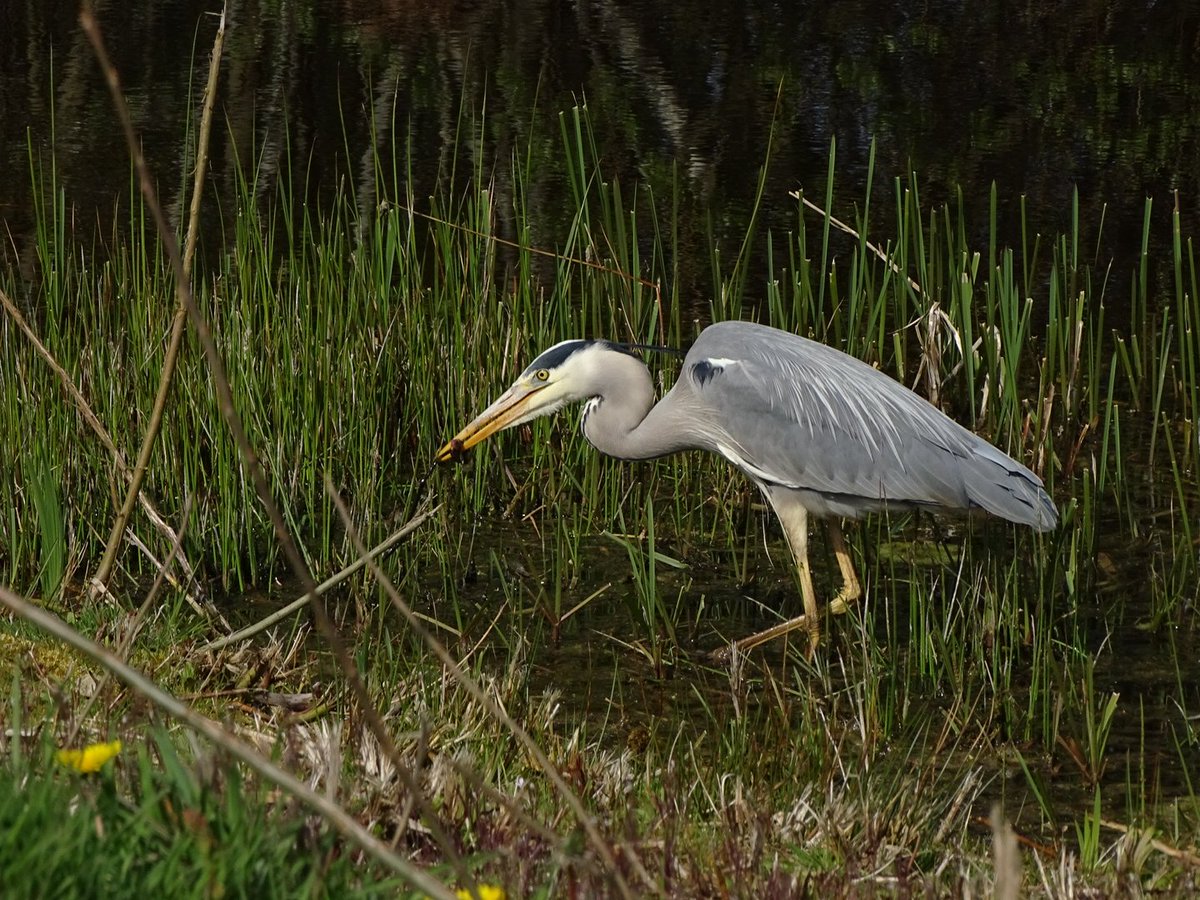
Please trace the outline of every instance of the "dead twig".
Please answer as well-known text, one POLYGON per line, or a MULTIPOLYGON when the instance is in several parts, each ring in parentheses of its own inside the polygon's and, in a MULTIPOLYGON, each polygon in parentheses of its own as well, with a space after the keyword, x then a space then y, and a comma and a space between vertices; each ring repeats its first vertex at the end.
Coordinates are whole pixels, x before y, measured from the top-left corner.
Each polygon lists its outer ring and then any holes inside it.
POLYGON ((470 888, 474 883, 470 873, 405 764, 365 685, 356 662, 319 599, 316 583, 274 497, 265 470, 252 446, 243 423, 236 410, 227 371, 208 322, 195 301, 175 236, 165 217, 120 84, 119 75, 108 54, 90 0, 84 1, 79 20, 102 70, 137 174, 139 187, 174 275, 178 300, 187 311, 203 351, 218 402, 218 406, 261 503, 270 520, 284 556, 309 599, 314 621, 338 662, 367 725, 417 803, 426 826, 461 882, 470 888))
MULTIPOLYGON (((410 626, 441 662, 455 681, 484 709, 513 735, 531 756, 562 798, 584 831, 588 841, 605 866, 621 896, 628 898, 634 896, 621 874, 611 849, 578 798, 568 785, 560 772, 534 740, 462 667, 419 619, 375 560, 369 560, 371 572, 388 595, 394 607, 404 616, 410 626)), ((366 552, 347 508, 328 477, 325 478, 325 488, 339 515, 358 553, 365 556, 366 552)), ((631 854, 627 854, 630 863, 647 885, 655 884, 638 859, 631 854)))
POLYGON ((793 191, 788 194, 825 218, 835 227, 858 240, 862 241, 866 248, 873 252, 878 258, 891 268, 895 274, 906 279, 910 288, 919 295, 924 296, 921 287, 915 280, 905 274, 891 256, 878 246, 863 236, 851 226, 833 216, 805 197, 801 191, 793 191))
MULTIPOLYGON (((151 586, 143 602, 137 611, 126 623, 123 634, 118 638, 116 654, 121 661, 127 662, 131 648, 142 628, 149 610, 166 580, 167 571, 172 561, 180 551, 187 524, 190 519, 191 505, 190 498, 185 503, 182 522, 178 538, 172 546, 168 557, 151 586)), ((74 723, 64 743, 68 746, 74 745, 80 725, 87 720, 90 710, 104 693, 112 674, 107 671, 98 685, 74 719, 74 723)))
MULTIPOLYGON (((81 417, 96 435, 105 449, 111 457, 120 476, 129 483, 132 478, 132 473, 123 454, 116 446, 110 435, 70 376, 44 344, 8 295, 0 288, 0 304, 59 380, 65 392, 81 417)), ((142 491, 138 491, 137 500, 150 521, 173 547, 178 540, 176 532, 165 520, 142 491)), ((203 616, 210 616, 189 590, 198 584, 194 569, 182 552, 175 557, 184 573, 184 584, 179 585, 193 609, 203 616)))
MULTIPOLYGON (((1200 853, 1194 850, 1184 849, 1175 847, 1153 837, 1149 843, 1154 849, 1167 856, 1194 868, 1200 868, 1200 853)), ((1124 834, 1143 834, 1144 830, 1131 827, 1114 821, 1101 819, 1099 823, 1102 827, 1124 834)))

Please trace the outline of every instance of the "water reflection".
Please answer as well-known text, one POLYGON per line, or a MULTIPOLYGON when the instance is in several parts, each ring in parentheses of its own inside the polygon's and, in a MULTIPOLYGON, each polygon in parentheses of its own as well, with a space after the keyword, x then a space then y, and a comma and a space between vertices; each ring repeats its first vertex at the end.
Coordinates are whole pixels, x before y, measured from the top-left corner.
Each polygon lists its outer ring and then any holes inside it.
MULTIPOLYGON (((316 204, 346 178, 364 209, 378 201, 374 154, 411 151, 411 170, 400 164, 388 192, 427 197, 436 185, 478 171, 495 180, 501 197, 511 193, 513 159, 529 158, 535 183, 527 187, 545 246, 558 244, 569 211, 562 185, 558 112, 587 97, 606 170, 626 181, 643 180, 668 197, 671 167, 678 164, 691 231, 682 245, 706 258, 705 218, 711 211, 716 239, 741 237, 774 121, 777 129, 764 209, 766 225, 785 229, 795 221, 788 189, 823 194, 829 141, 838 139, 839 209, 861 199, 871 139, 877 141, 877 191, 883 200, 910 166, 921 174, 926 202, 945 200, 960 183, 983 232, 988 185, 998 183, 1003 226, 1014 241, 1016 200, 1026 194, 1037 230, 1057 230, 1068 223, 1070 192, 1078 184, 1090 246, 1107 201, 1101 260, 1139 246, 1143 196, 1157 197, 1156 231, 1166 240, 1172 191, 1180 190, 1187 231, 1194 231, 1200 160, 1200 10, 1186 4, 1106 2, 1036 4, 1015 10, 980 1, 909 3, 627 2, 328 3, 232 3, 211 189, 231 211, 238 165, 256 173, 255 190, 270 195, 281 179, 316 204)), ((0 212, 13 239, 3 251, 9 264, 28 247, 33 221, 27 144, 43 167, 54 157, 80 239, 113 233, 114 212, 128 204, 129 167, 101 79, 77 24, 75 3, 7 4, 0 12, 0 50, 7 62, 0 76, 0 212)), ((209 3, 172 0, 99 11, 160 185, 178 200, 188 162, 184 146, 215 24, 209 3)), ((708 275, 696 275, 695 291, 708 290, 708 275)), ((214 228, 210 250, 225 238, 214 228)))

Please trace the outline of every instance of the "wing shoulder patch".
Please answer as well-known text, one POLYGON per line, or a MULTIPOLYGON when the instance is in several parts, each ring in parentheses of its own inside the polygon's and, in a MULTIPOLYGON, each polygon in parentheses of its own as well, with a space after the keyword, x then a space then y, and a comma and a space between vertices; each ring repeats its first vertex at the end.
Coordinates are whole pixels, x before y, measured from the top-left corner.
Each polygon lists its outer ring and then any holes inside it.
POLYGON ((736 360, 715 357, 700 360, 690 365, 691 377, 701 389, 723 372, 727 367, 739 364, 736 360))

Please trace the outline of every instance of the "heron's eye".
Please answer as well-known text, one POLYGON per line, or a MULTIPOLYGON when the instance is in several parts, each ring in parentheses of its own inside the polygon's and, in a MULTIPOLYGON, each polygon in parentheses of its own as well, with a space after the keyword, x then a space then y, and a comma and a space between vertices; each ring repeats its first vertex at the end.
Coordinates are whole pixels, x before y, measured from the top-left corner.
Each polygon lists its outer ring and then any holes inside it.
POLYGON ((536 379, 539 381, 544 382, 548 380, 550 376, 550 372, 546 369, 539 369, 535 374, 536 379))

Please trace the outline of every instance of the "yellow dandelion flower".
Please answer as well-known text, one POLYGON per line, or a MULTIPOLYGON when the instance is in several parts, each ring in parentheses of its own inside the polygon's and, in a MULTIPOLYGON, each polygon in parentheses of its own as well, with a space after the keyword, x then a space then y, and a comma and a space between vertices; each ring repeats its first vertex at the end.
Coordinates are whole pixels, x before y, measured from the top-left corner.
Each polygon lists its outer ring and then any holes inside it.
POLYGON ((114 757, 120 752, 122 745, 120 739, 107 743, 93 744, 81 749, 62 749, 56 752, 56 760, 63 765, 85 774, 98 772, 104 764, 114 757))
POLYGON ((459 889, 456 893, 457 900, 506 900, 506 896, 505 891, 501 887, 493 885, 479 884, 477 887, 477 893, 473 893, 466 889, 459 889))

